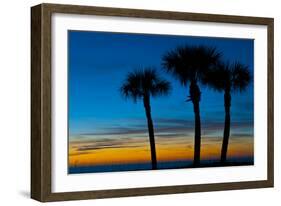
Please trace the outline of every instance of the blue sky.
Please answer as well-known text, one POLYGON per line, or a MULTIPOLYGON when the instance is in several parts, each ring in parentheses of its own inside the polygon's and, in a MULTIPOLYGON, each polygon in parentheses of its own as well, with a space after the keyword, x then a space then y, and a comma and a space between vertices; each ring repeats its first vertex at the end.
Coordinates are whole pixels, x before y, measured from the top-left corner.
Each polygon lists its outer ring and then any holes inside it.
MULTIPOLYGON (((69 132, 71 136, 86 134, 127 133, 131 131, 143 131, 147 130, 144 109, 142 102, 135 103, 122 97, 119 90, 128 72, 141 67, 154 66, 162 77, 170 81, 172 85, 172 91, 170 95, 166 97, 153 98, 151 101, 152 115, 156 130, 160 131, 175 130, 179 131, 180 126, 190 127, 191 132, 193 129, 193 110, 191 102, 184 102, 188 94, 188 89, 181 86, 177 80, 165 73, 161 66, 161 57, 167 52, 181 45, 200 45, 215 46, 223 55, 223 59, 230 62, 238 61, 249 66, 252 76, 253 74, 253 55, 254 40, 246 39, 215 38, 182 36, 116 33, 76 31, 68 31, 68 38, 69 48, 68 53, 68 64, 69 128, 69 132)), ((201 86, 202 96, 200 105, 202 122, 202 136, 212 130, 217 130, 223 123, 224 119, 223 94, 211 90, 201 86)), ((253 83, 251 83, 244 93, 233 93, 232 97, 231 116, 233 124, 241 125, 237 127, 237 133, 253 134, 253 83)))

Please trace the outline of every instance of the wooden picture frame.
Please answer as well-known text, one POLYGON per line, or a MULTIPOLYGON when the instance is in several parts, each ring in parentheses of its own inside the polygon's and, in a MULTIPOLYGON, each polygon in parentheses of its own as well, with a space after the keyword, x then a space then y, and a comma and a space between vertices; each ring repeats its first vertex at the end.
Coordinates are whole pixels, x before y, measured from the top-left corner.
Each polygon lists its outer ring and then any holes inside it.
POLYGON ((273 156, 274 152, 273 135, 274 116, 273 63, 273 49, 274 21, 272 18, 250 17, 207 14, 177 12, 144 10, 99 7, 68 5, 48 4, 41 4, 31 8, 31 198, 44 202, 55 201, 74 200, 117 197, 182 193, 212 191, 243 189, 273 187, 274 173, 274 161, 273 156), (205 184, 183 185, 175 185, 154 187, 100 190, 90 191, 66 192, 52 193, 52 166, 51 157, 52 153, 51 144, 51 137, 52 131, 51 124, 52 118, 51 109, 51 60, 51 33, 52 27, 51 18, 54 13, 58 13, 84 15, 91 15, 121 17, 153 19, 176 20, 199 22, 209 22, 239 24, 250 25, 262 25, 267 27, 267 77, 268 81, 267 86, 267 115, 268 119, 267 124, 267 180, 205 184))

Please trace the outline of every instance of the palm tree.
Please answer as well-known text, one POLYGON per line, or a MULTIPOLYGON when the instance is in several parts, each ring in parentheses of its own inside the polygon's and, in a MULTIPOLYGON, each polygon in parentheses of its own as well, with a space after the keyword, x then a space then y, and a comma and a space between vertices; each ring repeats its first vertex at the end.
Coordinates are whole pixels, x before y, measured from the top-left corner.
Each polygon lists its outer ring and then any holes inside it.
POLYGON ((163 57, 163 67, 170 73, 179 80, 181 84, 185 87, 189 84, 189 95, 187 101, 191 101, 193 104, 194 113, 195 117, 195 130, 194 153, 194 166, 199 166, 200 162, 201 133, 200 107, 201 93, 199 85, 207 71, 219 61, 221 55, 215 48, 204 46, 190 46, 186 45, 188 46, 179 47, 167 53, 163 57))
POLYGON ((231 98, 231 93, 239 91, 240 92, 244 91, 247 87, 251 80, 251 76, 248 67, 238 62, 232 64, 226 63, 219 63, 213 70, 209 71, 208 75, 206 75, 205 83, 206 83, 212 88, 220 92, 224 92, 225 121, 223 137, 223 141, 221 151, 221 162, 223 165, 226 161, 230 131, 230 126, 231 120, 230 116, 231 98))
POLYGON ((127 98, 132 98, 135 103, 138 100, 142 100, 146 114, 150 145, 151 153, 152 169, 157 169, 157 161, 155 144, 154 133, 153 121, 152 120, 150 102, 150 98, 162 95, 166 95, 171 91, 171 87, 169 82, 160 78, 157 73, 155 69, 151 68, 145 68, 142 70, 137 70, 128 74, 124 83, 121 88, 121 94, 127 98))

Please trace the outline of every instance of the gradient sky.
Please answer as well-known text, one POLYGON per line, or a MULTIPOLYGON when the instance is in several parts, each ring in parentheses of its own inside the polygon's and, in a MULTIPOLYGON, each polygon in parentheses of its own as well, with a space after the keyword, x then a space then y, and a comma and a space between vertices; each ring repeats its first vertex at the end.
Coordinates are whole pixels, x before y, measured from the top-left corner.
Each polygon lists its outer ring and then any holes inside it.
MULTIPOLYGON (((188 95, 188 89, 181 86, 177 80, 165 73, 161 66, 161 59, 164 53, 181 45, 198 45, 215 46, 222 54, 225 61, 238 61, 248 66, 253 76, 253 54, 254 40, 246 39, 196 37, 163 35, 112 33, 101 32, 68 31, 68 74, 69 118, 69 155, 70 165, 84 165, 145 162, 150 160, 150 156, 146 120, 142 101, 135 103, 122 97, 119 89, 124 81, 128 72, 141 67, 154 66, 162 77, 170 81, 172 85, 172 93, 166 97, 151 98, 152 116, 155 128, 157 155, 159 160, 170 160, 193 159, 194 114, 191 102, 184 102, 188 95)), ((253 156, 253 84, 252 82, 244 93, 232 93, 231 117, 232 121, 229 154, 233 156, 253 156)), ((219 157, 224 121, 224 109, 223 94, 201 86, 202 96, 200 104, 202 131, 202 158, 210 159, 219 157)))

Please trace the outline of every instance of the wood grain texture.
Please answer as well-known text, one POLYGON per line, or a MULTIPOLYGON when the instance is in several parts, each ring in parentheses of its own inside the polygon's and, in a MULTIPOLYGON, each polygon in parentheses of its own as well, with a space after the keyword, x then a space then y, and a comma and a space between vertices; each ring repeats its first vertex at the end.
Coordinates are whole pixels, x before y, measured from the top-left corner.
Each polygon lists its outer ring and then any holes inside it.
POLYGON ((42 132, 41 123, 41 87, 42 83, 41 78, 41 64, 42 58, 41 53, 41 38, 42 34, 41 29, 41 21, 42 23, 41 14, 41 6, 37 6, 32 8, 31 15, 31 197, 37 200, 42 200, 42 176, 41 159, 42 155, 41 144, 41 130, 42 132))
POLYGON ((267 95, 268 95, 267 100, 268 106, 267 111, 268 109, 268 120, 267 124, 268 128, 267 137, 268 143, 267 154, 268 158, 267 159, 268 163, 267 167, 268 181, 272 186, 273 188, 274 184, 274 21, 272 18, 268 23, 267 44, 268 42, 268 53, 267 72, 268 78, 267 82, 268 86, 268 91, 267 95))
POLYGON ((43 4, 44 8, 48 9, 55 13, 63 13, 85 15, 90 15, 113 16, 126 17, 145 18, 149 18, 162 19, 173 20, 196 21, 212 22, 231 23, 247 24, 262 25, 267 25, 271 18, 258 17, 242 16, 225 15, 209 14, 196 13, 176 12, 167 11, 151 10, 130 9, 122 8, 99 7, 87 6, 72 5, 52 4, 43 4))
POLYGON ((31 85, 31 197, 42 202, 53 201, 74 200, 100 198, 120 197, 146 195, 154 195, 178 193, 197 192, 255 188, 273 187, 274 178, 273 151, 274 147, 273 142, 273 129, 274 121, 273 114, 274 110, 273 83, 273 29, 273 18, 248 17, 221 15, 190 13, 163 11, 159 11, 128 9, 82 6, 49 4, 42 4, 31 8, 31 85), (268 169, 268 180, 258 181, 223 183, 193 185, 173 186, 142 188, 108 190, 56 193, 52 193, 51 150, 51 69, 51 17, 53 13, 63 13, 85 15, 117 16, 122 17, 165 19, 172 20, 195 21, 229 23, 259 25, 266 25, 268 29, 268 106, 268 169))
POLYGON ((48 197, 51 192, 51 117, 51 10, 45 9, 43 5, 39 5, 31 8, 31 76, 31 149, 31 197, 40 201, 44 201, 48 197))

